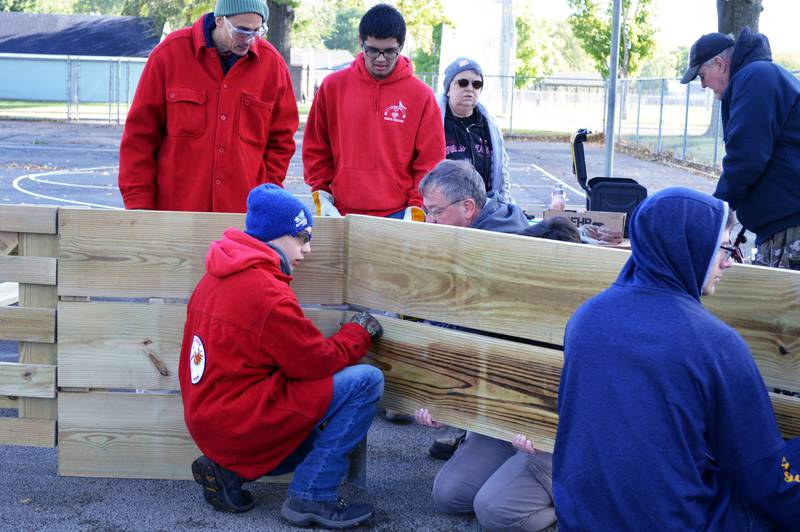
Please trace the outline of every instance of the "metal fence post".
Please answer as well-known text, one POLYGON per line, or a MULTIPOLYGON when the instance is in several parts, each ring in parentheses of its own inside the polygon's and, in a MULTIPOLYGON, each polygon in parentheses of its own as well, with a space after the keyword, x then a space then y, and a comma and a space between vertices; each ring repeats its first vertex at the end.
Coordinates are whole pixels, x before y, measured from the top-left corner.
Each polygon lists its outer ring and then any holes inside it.
POLYGON ((108 110, 107 121, 111 122, 112 113, 113 105, 113 67, 114 65, 113 58, 109 57, 108 62, 108 110))
POLYGON ((690 102, 690 91, 691 83, 687 83, 686 86, 685 113, 684 130, 683 135, 682 160, 686 160, 686 159, 688 132, 689 108, 690 102))
POLYGON ((627 92, 627 79, 620 79, 620 89, 618 99, 617 109, 618 117, 618 125, 617 129, 616 136, 618 143, 622 138, 622 132, 623 114, 625 114, 625 111, 627 100, 626 96, 627 92))
POLYGON ((662 77, 661 82, 660 104, 659 117, 659 122, 657 144, 656 149, 656 153, 660 153, 662 146, 663 115, 664 107, 664 101, 666 89, 666 79, 662 77))
POLYGON ((65 97, 67 109, 67 120, 71 122, 72 116, 71 109, 71 105, 72 97, 71 99, 72 90, 71 67, 71 61, 69 55, 66 59, 66 92, 65 97))
POLYGON ((638 81, 637 110, 636 124, 635 137, 635 145, 637 146, 639 145, 640 125, 641 107, 642 99, 642 81, 640 78, 638 81))
POLYGON ((513 134, 514 130, 513 129, 514 104, 515 91, 516 79, 516 75, 511 76, 511 95, 509 117, 509 133, 513 134))

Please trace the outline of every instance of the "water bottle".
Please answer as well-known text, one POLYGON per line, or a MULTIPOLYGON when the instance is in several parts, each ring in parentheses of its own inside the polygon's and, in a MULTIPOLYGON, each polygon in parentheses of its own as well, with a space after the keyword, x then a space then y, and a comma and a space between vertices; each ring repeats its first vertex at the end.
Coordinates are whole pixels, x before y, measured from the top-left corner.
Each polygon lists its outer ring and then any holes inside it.
POLYGON ((559 184, 554 187, 551 193, 551 199, 550 210, 563 211, 565 210, 566 202, 566 194, 564 188, 559 184))

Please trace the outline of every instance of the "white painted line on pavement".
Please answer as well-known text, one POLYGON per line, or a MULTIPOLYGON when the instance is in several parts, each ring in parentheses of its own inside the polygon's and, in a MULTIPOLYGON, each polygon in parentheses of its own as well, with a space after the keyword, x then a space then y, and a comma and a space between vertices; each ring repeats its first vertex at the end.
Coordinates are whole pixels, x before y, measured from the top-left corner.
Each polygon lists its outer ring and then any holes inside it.
POLYGON ((123 210, 123 208, 73 200, 44 195, 24 189, 19 183, 27 179, 33 181, 42 176, 64 174, 72 174, 95 170, 103 170, 111 168, 119 168, 114 166, 112 167, 97 167, 75 170, 53 171, 30 174, 19 176, 11 183, 14 189, 22 193, 35 197, 64 203, 116 210, 123 210))
POLYGON ((541 173, 564 186, 582 197, 586 197, 584 192, 570 185, 564 181, 552 174, 548 172, 539 166, 531 162, 530 165, 540 171, 541 173))
POLYGON ((12 144, 0 144, 0 149, 8 149, 50 151, 79 151, 88 153, 97 152, 119 153, 119 148, 96 148, 88 149, 82 146, 54 145, 45 145, 19 144, 14 143, 12 144))

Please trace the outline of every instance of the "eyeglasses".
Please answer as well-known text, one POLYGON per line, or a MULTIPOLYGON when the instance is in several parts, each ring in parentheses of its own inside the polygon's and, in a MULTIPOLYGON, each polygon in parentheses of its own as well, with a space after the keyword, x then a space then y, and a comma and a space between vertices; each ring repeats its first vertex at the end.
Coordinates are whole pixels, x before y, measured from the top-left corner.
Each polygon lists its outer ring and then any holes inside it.
POLYGON ((401 49, 401 47, 390 48, 386 49, 382 49, 376 48, 371 46, 363 45, 363 49, 366 56, 372 59, 376 59, 382 54, 386 60, 391 61, 395 59, 398 55, 401 49))
POLYGON ((477 90, 481 90, 483 85, 483 81, 479 80, 470 80, 463 78, 455 80, 455 81, 460 88, 466 88, 471 83, 473 89, 477 90))
POLYGON ((442 207, 434 208, 430 209, 422 205, 423 212, 429 217, 434 219, 438 219, 438 218, 446 209, 455 204, 465 200, 468 198, 463 198, 452 202, 442 207))
POLYGON ((263 37, 267 31, 267 26, 263 24, 258 28, 254 30, 234 26, 226 17, 223 17, 226 23, 227 28, 231 37, 236 39, 248 41, 254 40, 258 37, 263 37))
POLYGON ((725 253, 725 259, 729 259, 737 253, 738 249, 732 246, 728 245, 720 245, 720 249, 721 249, 726 252, 725 253))
POLYGON ((299 231, 295 236, 295 238, 302 244, 300 245, 305 245, 311 242, 312 238, 312 234, 310 232, 306 231, 299 231))

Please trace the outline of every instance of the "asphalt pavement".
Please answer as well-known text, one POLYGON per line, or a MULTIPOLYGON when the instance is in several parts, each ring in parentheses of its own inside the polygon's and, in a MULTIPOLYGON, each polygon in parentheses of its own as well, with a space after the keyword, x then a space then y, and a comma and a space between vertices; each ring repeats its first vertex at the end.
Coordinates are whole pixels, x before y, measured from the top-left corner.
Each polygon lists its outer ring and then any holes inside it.
MULTIPOLYGON (((250 513, 235 515, 215 512, 203 502, 200 488, 193 481, 170 481, 58 477, 57 472, 57 450, 0 445, 0 530, 174 531, 179 530, 295 530, 285 526, 277 513, 285 495, 285 486, 258 483, 248 485, 258 504, 250 513)), ((0 203, 82 205, 97 208, 121 208, 123 204, 117 186, 118 150, 122 129, 111 126, 41 122, 0 121, 0 203)), ((434 436, 448 435, 449 428, 437 431, 413 425, 394 425, 377 418, 368 437, 368 481, 366 493, 347 487, 346 493, 374 504, 378 515, 361 529, 386 531, 403 530, 479 530, 473 516, 447 516, 434 512, 430 495, 434 477, 442 462, 429 458, 426 450, 434 436)), ((507 147, 511 163, 512 193, 518 203, 532 213, 540 212, 549 201, 550 191, 557 182, 566 187, 568 207, 583 208, 585 199, 571 171, 570 150, 566 143, 510 141, 507 147)), ((715 185, 713 179, 680 168, 617 154, 615 176, 635 178, 651 192, 668 186, 685 185, 710 193, 715 185)), ((303 182, 299 153, 303 134, 297 134, 298 152, 292 161, 285 187, 310 202, 308 187, 303 182)), ((602 146, 586 145, 586 157, 590 176, 598 176, 603 166, 602 146)), ((12 342, 0 342, 0 361, 16 361, 17 345, 12 342)), ((0 411, 0 415, 15 415, 14 411, 0 411)))

